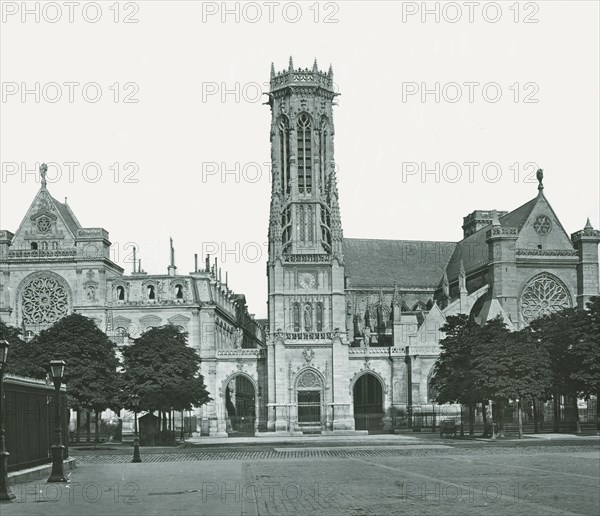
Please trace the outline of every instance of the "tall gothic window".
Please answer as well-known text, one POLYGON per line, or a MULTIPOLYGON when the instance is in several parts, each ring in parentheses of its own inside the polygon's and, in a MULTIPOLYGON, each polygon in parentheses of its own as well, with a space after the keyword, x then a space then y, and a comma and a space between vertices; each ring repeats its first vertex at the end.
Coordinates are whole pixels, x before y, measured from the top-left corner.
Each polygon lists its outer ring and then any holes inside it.
POLYGON ((293 306, 293 324, 294 332, 299 332, 300 330, 300 305, 296 302, 293 306))
POLYGON ((313 328, 313 319, 312 308, 311 304, 307 303, 306 303, 304 307, 304 315, 303 313, 304 321, 304 330, 307 332, 311 332, 313 328))
POLYGON ((117 300, 123 301, 124 299, 125 301, 125 292, 124 287, 120 286, 117 286, 116 290, 117 300))
POLYGON ((298 171, 298 184, 300 193, 311 193, 312 189, 312 160, 311 137, 311 123, 310 118, 307 113, 303 113, 298 117, 297 130, 298 171))
POLYGON ((323 331, 323 307, 322 303, 317 303, 316 308, 316 331, 319 332, 323 331))
POLYGON ((331 225, 330 214, 328 208, 322 205, 321 208, 321 240, 323 245, 328 252, 331 248, 331 236, 330 223, 331 225))
POLYGON ((155 298, 155 290, 154 286, 150 285, 148 285, 147 290, 147 295, 149 300, 154 300, 155 298))
POLYGON ((305 207, 302 205, 298 207, 298 214, 299 235, 300 241, 305 242, 306 240, 306 226, 305 207))
POLYGON ((282 117, 279 121, 278 127, 279 145, 279 158, 280 174, 281 186, 284 192, 289 194, 291 189, 289 158, 289 125, 286 117, 282 117))
POLYGON ((292 222, 291 209, 288 205, 282 212, 281 218, 282 236, 282 244, 284 252, 291 242, 292 222))
POLYGON ((319 179, 321 192, 324 192, 325 188, 325 183, 326 171, 328 156, 327 150, 328 132, 328 125, 326 117, 322 117, 321 122, 321 126, 319 135, 320 137, 320 143, 319 147, 320 151, 320 172, 319 179))

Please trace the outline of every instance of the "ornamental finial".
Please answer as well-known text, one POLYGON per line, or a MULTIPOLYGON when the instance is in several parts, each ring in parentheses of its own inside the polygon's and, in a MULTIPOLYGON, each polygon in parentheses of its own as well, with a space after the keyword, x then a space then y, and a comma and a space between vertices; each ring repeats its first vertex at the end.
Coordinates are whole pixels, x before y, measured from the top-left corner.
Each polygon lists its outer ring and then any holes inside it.
POLYGON ((584 228, 585 229, 593 229, 593 226, 592 226, 589 218, 588 216, 586 224, 584 228))
POLYGON ((315 58, 313 66, 313 72, 317 72, 318 70, 318 68, 317 59, 315 58))
POLYGON ((536 177, 539 183, 538 188, 540 191, 544 189, 543 182, 543 169, 538 169, 536 173, 536 177))
POLYGON ((48 167, 45 163, 42 163, 39 169, 41 181, 41 187, 45 189, 47 185, 46 178, 47 171, 48 167))
POLYGON ((289 59, 289 64, 288 71, 292 72, 293 70, 293 59, 291 55, 289 59))
POLYGON ((270 72, 271 78, 275 77, 275 69, 273 61, 271 64, 271 70, 270 72))

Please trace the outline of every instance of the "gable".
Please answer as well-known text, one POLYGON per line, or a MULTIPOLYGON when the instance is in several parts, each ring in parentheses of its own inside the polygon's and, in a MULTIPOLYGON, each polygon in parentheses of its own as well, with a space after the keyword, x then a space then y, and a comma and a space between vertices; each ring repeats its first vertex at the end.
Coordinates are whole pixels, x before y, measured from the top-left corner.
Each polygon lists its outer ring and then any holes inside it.
POLYGON ((46 246, 51 249, 55 246, 62 248, 74 247, 77 230, 81 227, 68 207, 52 198, 48 191, 44 188, 40 189, 26 213, 12 241, 12 249, 31 249, 34 242, 41 249, 46 246))
POLYGON ((517 248, 530 248, 537 249, 540 245, 542 249, 565 250, 572 250, 573 246, 569 237, 549 203, 543 194, 536 197, 536 201, 520 230, 516 245, 517 248))

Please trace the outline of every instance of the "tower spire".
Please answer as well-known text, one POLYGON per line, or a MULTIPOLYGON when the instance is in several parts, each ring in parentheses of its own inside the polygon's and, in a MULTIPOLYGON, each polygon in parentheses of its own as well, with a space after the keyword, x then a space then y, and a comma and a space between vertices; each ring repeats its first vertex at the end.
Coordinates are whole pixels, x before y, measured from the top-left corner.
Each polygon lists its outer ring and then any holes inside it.
POLYGON ((173 240, 171 236, 170 238, 170 264, 168 267, 168 275, 171 276, 175 276, 177 267, 175 265, 175 252, 173 244, 173 240))

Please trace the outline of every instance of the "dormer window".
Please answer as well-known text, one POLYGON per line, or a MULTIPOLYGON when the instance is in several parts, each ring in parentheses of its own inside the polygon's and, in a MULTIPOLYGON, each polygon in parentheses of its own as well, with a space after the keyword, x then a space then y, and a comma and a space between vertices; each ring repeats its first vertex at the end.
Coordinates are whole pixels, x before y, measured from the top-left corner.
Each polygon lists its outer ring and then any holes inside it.
POLYGON ((182 285, 178 284, 175 287, 175 295, 176 299, 183 299, 183 289, 182 285))
POLYGON ((32 250, 36 250, 38 249, 38 245, 37 242, 31 242, 31 244, 30 245, 32 250))
POLYGON ((154 300, 155 298, 155 288, 153 285, 149 285, 147 288, 147 293, 149 301, 150 300, 154 300))
POLYGON ((121 301, 125 300, 125 291, 123 287, 121 286, 117 286, 116 291, 117 300, 121 301))

